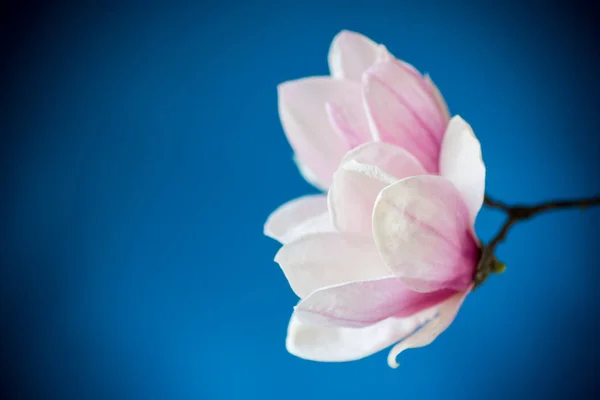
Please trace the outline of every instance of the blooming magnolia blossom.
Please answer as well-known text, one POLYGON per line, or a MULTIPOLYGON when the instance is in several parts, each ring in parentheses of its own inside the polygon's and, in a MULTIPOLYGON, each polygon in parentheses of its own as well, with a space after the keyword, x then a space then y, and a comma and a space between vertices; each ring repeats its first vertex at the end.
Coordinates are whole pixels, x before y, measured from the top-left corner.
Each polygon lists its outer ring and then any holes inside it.
POLYGON ((416 156, 429 173, 437 174, 440 169, 439 157, 442 139, 449 119, 448 108, 439 91, 428 76, 423 76, 412 66, 393 57, 383 45, 379 45, 362 35, 343 30, 334 39, 331 45, 328 58, 331 77, 310 77, 286 82, 278 86, 279 113, 285 133, 295 153, 295 157, 301 172, 308 181, 320 189, 327 189, 331 185, 333 174, 346 152, 365 142, 379 140, 404 148, 416 156))
POLYGON ((304 175, 320 187, 329 188, 327 195, 306 196, 284 204, 270 216, 265 226, 265 233, 284 244, 276 257, 292 288, 300 298, 289 324, 286 345, 289 352, 303 358, 320 361, 348 361, 362 358, 396 343, 388 358, 390 366, 396 367, 396 355, 405 349, 426 346, 451 324, 466 295, 470 292, 480 249, 472 226, 483 201, 485 173, 480 146, 469 125, 458 116, 449 120, 446 106, 434 85, 408 65, 392 57, 384 48, 357 34, 342 31, 334 40, 329 59, 333 78, 310 78, 280 85, 280 112, 283 124, 304 175))
MULTIPOLYGON (((460 191, 461 179, 470 179, 471 166, 459 157, 471 156, 480 158, 480 154, 465 155, 461 146, 452 147, 456 153, 450 155, 457 173, 452 180, 441 176, 427 175, 425 169, 414 156, 402 148, 381 142, 368 142, 347 153, 333 177, 333 184, 327 195, 310 195, 287 203, 273 213, 265 225, 265 233, 284 244, 275 259, 280 265, 293 290, 301 299, 291 318, 286 344, 289 352, 302 358, 320 361, 348 361, 362 358, 400 341, 390 353, 388 361, 391 366, 398 366, 394 358, 403 350, 429 344, 452 322, 462 302, 471 289, 479 251, 472 223, 482 204, 467 204, 465 193, 460 191)), ((462 130, 470 130, 458 117, 449 124, 447 135, 465 136, 462 130)))

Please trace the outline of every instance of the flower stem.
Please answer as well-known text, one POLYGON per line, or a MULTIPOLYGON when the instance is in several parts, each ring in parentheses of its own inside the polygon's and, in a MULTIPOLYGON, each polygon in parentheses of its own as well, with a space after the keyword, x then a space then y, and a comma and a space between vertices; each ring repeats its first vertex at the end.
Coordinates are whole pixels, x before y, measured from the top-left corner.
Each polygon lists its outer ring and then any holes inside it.
POLYGON ((588 198, 569 200, 562 200, 550 201, 529 206, 523 205, 510 206, 486 195, 484 200, 484 204, 489 207, 501 210, 508 215, 502 227, 495 237, 486 245, 482 246, 481 256, 475 274, 475 287, 477 287, 487 279, 491 273, 504 271, 504 265, 495 258, 494 252, 499 243, 505 240, 511 227, 517 223, 531 218, 541 213, 554 210, 577 208, 584 209, 591 206, 596 206, 600 205, 600 196, 588 198))

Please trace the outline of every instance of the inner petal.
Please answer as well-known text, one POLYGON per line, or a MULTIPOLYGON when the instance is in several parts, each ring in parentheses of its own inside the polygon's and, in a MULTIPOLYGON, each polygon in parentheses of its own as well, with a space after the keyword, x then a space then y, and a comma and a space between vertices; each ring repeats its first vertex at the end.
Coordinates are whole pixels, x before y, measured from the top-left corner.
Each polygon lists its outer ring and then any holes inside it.
POLYGON ((385 187, 405 177, 424 174, 425 170, 414 156, 405 150, 393 145, 379 142, 370 142, 360 146, 346 154, 339 169, 335 172, 332 186, 328 194, 328 201, 333 223, 336 228, 343 232, 351 232, 372 236, 372 213, 376 198, 385 187))

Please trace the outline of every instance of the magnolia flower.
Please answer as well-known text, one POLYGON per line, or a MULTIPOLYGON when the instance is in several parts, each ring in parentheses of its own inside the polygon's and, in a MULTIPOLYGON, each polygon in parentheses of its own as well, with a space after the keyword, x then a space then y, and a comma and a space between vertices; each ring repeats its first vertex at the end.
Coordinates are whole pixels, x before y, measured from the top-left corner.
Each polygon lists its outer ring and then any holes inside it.
POLYGON ((448 125, 439 157, 444 176, 430 175, 419 159, 404 148, 381 142, 370 142, 357 147, 346 154, 335 173, 328 194, 306 196, 283 205, 270 216, 265 226, 265 233, 284 244, 275 257, 294 291, 301 299, 294 311, 289 325, 286 346, 289 352, 302 358, 319 361, 348 361, 363 358, 398 342, 389 353, 388 364, 397 368, 396 357, 404 349, 424 346, 430 343, 451 324, 466 295, 470 292, 479 255, 478 241, 474 232, 475 217, 482 205, 485 180, 485 168, 482 161, 480 146, 469 125, 459 117, 454 117, 448 125))
POLYGON ((386 48, 357 33, 342 31, 334 39, 330 47, 328 58, 331 77, 312 77, 286 82, 278 86, 278 103, 280 118, 287 137, 295 153, 295 159, 302 174, 309 182, 321 189, 329 189, 333 175, 345 153, 361 144, 375 140, 391 143, 406 149, 416 157, 429 173, 438 174, 440 167, 439 155, 444 132, 449 120, 448 108, 439 91, 428 76, 422 76, 415 68, 391 55, 386 48))
POLYGON ((405 349, 428 345, 449 326, 473 284, 473 278, 480 251, 473 225, 483 201, 485 173, 480 146, 469 125, 458 116, 450 120, 447 106, 433 82, 408 64, 395 58, 382 46, 359 34, 343 31, 334 38, 329 55, 331 77, 314 77, 284 83, 278 87, 280 117, 300 170, 307 180, 322 189, 328 189, 328 194, 306 196, 284 204, 270 216, 265 226, 265 234, 278 240, 284 245, 275 257, 300 300, 290 320, 286 345, 289 352, 303 358, 318 361, 348 361, 362 358, 397 343, 389 353, 388 364, 396 368, 396 356, 405 349))

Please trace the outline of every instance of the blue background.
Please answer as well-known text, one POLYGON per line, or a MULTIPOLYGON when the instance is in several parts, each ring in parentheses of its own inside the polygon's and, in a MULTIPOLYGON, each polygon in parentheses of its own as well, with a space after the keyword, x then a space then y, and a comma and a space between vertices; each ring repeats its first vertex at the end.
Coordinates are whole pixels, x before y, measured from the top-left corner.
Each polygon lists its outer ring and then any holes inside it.
MULTIPOLYGON (((506 274, 495 276, 469 297, 454 324, 431 346, 402 353, 398 370, 387 368, 385 351, 358 362, 335 364, 307 362, 287 354, 284 344, 287 324, 296 298, 273 260, 279 244, 261 235, 264 221, 271 211, 289 199, 314 191, 298 174, 277 115, 276 84, 286 80, 327 73, 326 56, 331 39, 341 28, 363 32, 435 79, 451 108, 471 123, 481 141, 488 170, 487 188, 493 196, 512 203, 599 194, 597 112, 598 81, 592 9, 506 2, 497 6, 455 2, 321 2, 203 3, 192 5, 157 4, 50 7, 23 3, 3 10, 1 30, 1 130, 0 279, 1 389, 12 398, 111 399, 334 399, 343 398, 458 399, 555 398, 592 396, 597 365, 598 259, 597 241, 600 210, 570 211, 545 215, 515 227, 497 255, 509 265, 506 274)), ((484 209, 476 225, 485 241, 500 227, 501 214, 484 209)))

